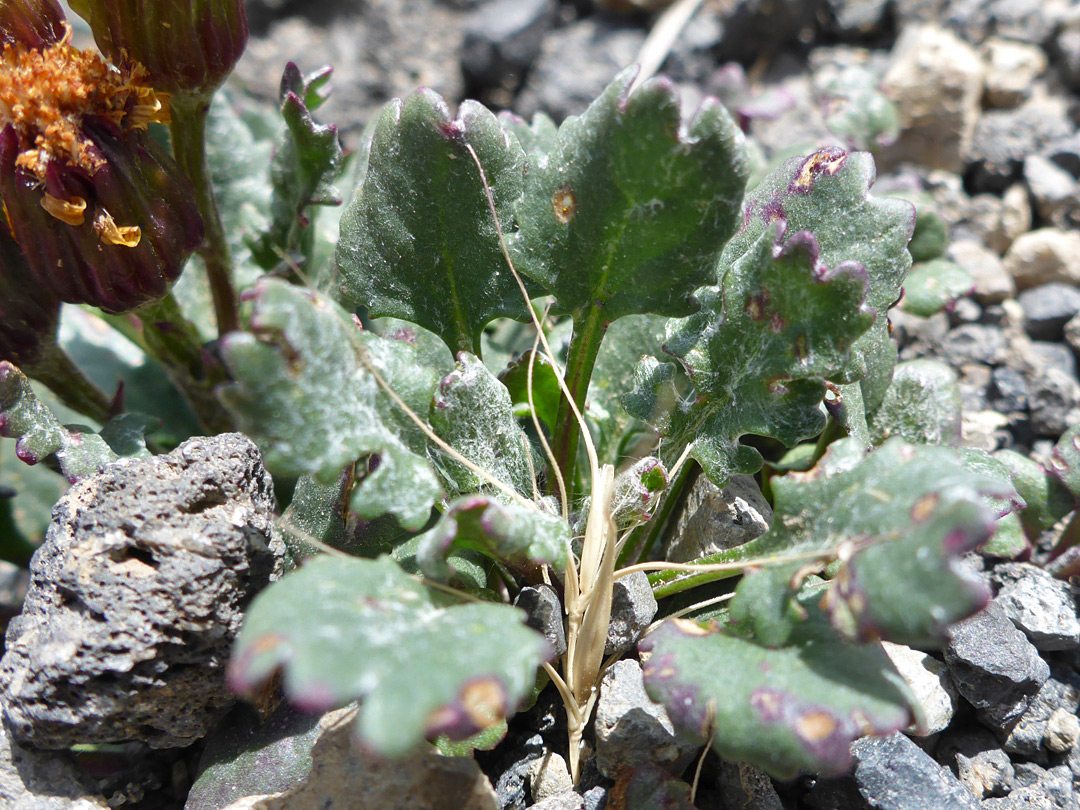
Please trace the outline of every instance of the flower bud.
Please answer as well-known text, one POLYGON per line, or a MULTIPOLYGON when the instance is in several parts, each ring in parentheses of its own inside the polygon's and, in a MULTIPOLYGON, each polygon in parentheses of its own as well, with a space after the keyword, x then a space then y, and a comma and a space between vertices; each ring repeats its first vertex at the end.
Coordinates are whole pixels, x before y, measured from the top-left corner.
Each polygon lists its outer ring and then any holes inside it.
POLYGON ((202 241, 202 225, 191 188, 167 154, 146 136, 150 121, 168 121, 168 103, 150 87, 140 66, 125 61, 112 68, 95 53, 72 48, 67 31, 59 42, 35 49, 18 42, 3 45, 0 78, 0 193, 8 226, 24 255, 32 282, 62 301, 92 304, 110 312, 126 311, 160 298, 179 274, 187 257, 202 241))
POLYGON ((146 67, 151 84, 157 89, 176 94, 209 95, 225 80, 242 54, 247 41, 248 31, 243 0, 70 0, 70 7, 89 23, 99 48, 114 64, 127 56, 146 67))
POLYGON ((7 226, 6 219, 0 216, 0 361, 9 361, 20 366, 30 366, 40 358, 45 344, 54 338, 59 318, 60 302, 46 290, 31 281, 24 259, 7 226))

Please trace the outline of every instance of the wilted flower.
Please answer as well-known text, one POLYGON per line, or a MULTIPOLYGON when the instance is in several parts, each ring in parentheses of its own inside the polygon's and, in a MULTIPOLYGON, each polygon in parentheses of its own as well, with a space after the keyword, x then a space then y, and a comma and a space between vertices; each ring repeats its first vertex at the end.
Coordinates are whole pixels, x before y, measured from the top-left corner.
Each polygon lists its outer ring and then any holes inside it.
POLYGON ((0 14, 0 45, 19 43, 28 48, 42 48, 59 40, 64 36, 65 24, 64 15, 56 0, 4 0, 4 7, 0 14))
POLYGON ((245 48, 248 34, 244 0, 70 0, 71 8, 89 23, 99 48, 114 62, 127 57, 135 60, 144 66, 153 85, 158 89, 177 94, 208 95, 222 83, 232 70, 245 48))
POLYGON ((0 192, 8 227, 24 253, 33 281, 65 302, 93 304, 111 312, 126 311, 161 297, 179 274, 189 253, 202 242, 202 225, 190 187, 167 154, 146 136, 149 122, 168 122, 168 99, 149 85, 144 68, 128 60, 110 66, 95 52, 76 49, 70 43, 70 30, 60 18, 61 39, 55 39, 55 0, 17 0, 0 8, 0 27, 5 39, 0 59, 0 192), (29 30, 28 41, 16 38, 29 30))

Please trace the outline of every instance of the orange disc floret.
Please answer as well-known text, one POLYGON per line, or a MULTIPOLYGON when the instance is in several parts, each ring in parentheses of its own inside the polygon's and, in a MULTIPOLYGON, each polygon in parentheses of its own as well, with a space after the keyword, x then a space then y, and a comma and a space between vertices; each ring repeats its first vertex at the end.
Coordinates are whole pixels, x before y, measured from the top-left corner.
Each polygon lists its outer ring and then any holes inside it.
POLYGON ((20 151, 15 164, 44 181, 48 164, 55 159, 79 168, 92 175, 101 167, 103 158, 82 130, 83 121, 92 115, 112 121, 123 131, 146 128, 150 121, 168 123, 167 97, 156 93, 146 82, 145 72, 140 66, 130 63, 115 67, 106 63, 97 52, 72 47, 69 33, 59 42, 40 49, 23 47, 18 44, 5 44, 0 52, 0 127, 10 123, 18 135, 20 151))

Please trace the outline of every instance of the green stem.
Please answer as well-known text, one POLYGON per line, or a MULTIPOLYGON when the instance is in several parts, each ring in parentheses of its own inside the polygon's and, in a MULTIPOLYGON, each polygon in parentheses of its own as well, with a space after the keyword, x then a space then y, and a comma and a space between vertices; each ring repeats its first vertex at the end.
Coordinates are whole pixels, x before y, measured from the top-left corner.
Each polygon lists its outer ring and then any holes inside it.
POLYGON ((205 242, 199 253, 205 265, 215 309, 219 336, 239 329, 240 322, 237 296, 232 281, 232 262, 230 250, 215 198, 206 151, 205 133, 210 104, 210 97, 177 95, 172 98, 170 129, 174 155, 180 168, 195 186, 197 208, 204 222, 205 242))
POLYGON ((224 369, 206 362, 207 358, 202 349, 202 338, 195 326, 186 319, 175 298, 171 292, 158 302, 144 306, 134 312, 143 325, 138 342, 149 355, 161 362, 166 374, 181 393, 203 428, 210 435, 232 430, 232 424, 217 398, 214 390, 217 385, 226 380, 224 369))
POLYGON ((107 423, 113 415, 112 410, 112 400, 88 379, 66 353, 53 341, 45 346, 42 357, 36 363, 24 366, 23 371, 30 377, 44 384, 68 407, 103 425, 107 423))
POLYGON ((846 431, 839 422, 831 416, 829 416, 825 428, 819 436, 815 448, 812 458, 811 468, 817 464, 824 455, 832 443, 846 435, 846 431))
MULTIPOLYGON (((683 571, 659 571, 650 573, 649 578, 655 598, 659 599, 677 594, 708 583, 739 576, 744 572, 740 568, 730 570, 710 571, 699 574, 690 574, 683 571)), ((745 559, 747 567, 754 564, 754 559, 748 559, 745 552, 736 547, 693 561, 694 565, 710 565, 735 563, 745 559)))
MULTIPOLYGON (((574 329, 568 350, 565 380, 568 389, 579 412, 584 413, 584 406, 593 369, 607 326, 598 307, 592 305, 584 318, 574 317, 574 329)), ((580 430, 565 396, 560 399, 552 448, 555 459, 568 487, 572 490, 580 430)), ((549 473, 547 481, 550 493, 555 491, 555 476, 549 473)))
POLYGON ((671 517, 681 510, 701 468, 694 459, 688 459, 677 473, 676 477, 669 485, 658 510, 648 522, 638 528, 625 545, 617 563, 617 568, 622 568, 647 559, 652 549, 667 530, 671 517))

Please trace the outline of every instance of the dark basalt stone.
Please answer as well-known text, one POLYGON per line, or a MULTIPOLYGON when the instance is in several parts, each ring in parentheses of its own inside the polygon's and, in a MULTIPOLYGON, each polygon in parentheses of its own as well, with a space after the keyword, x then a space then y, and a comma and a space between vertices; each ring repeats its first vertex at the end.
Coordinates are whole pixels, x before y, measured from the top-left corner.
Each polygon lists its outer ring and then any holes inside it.
POLYGON ((51 750, 76 744, 140 740, 154 747, 182 747, 205 735, 234 701, 225 684, 225 667, 246 606, 255 594, 279 574, 285 546, 271 536, 274 501, 272 481, 253 442, 237 433, 189 440, 169 454, 149 459, 121 459, 75 485, 56 505, 46 539, 31 561, 31 582, 22 613, 10 623, 0 671, 0 687, 6 718, 17 741, 51 750))

